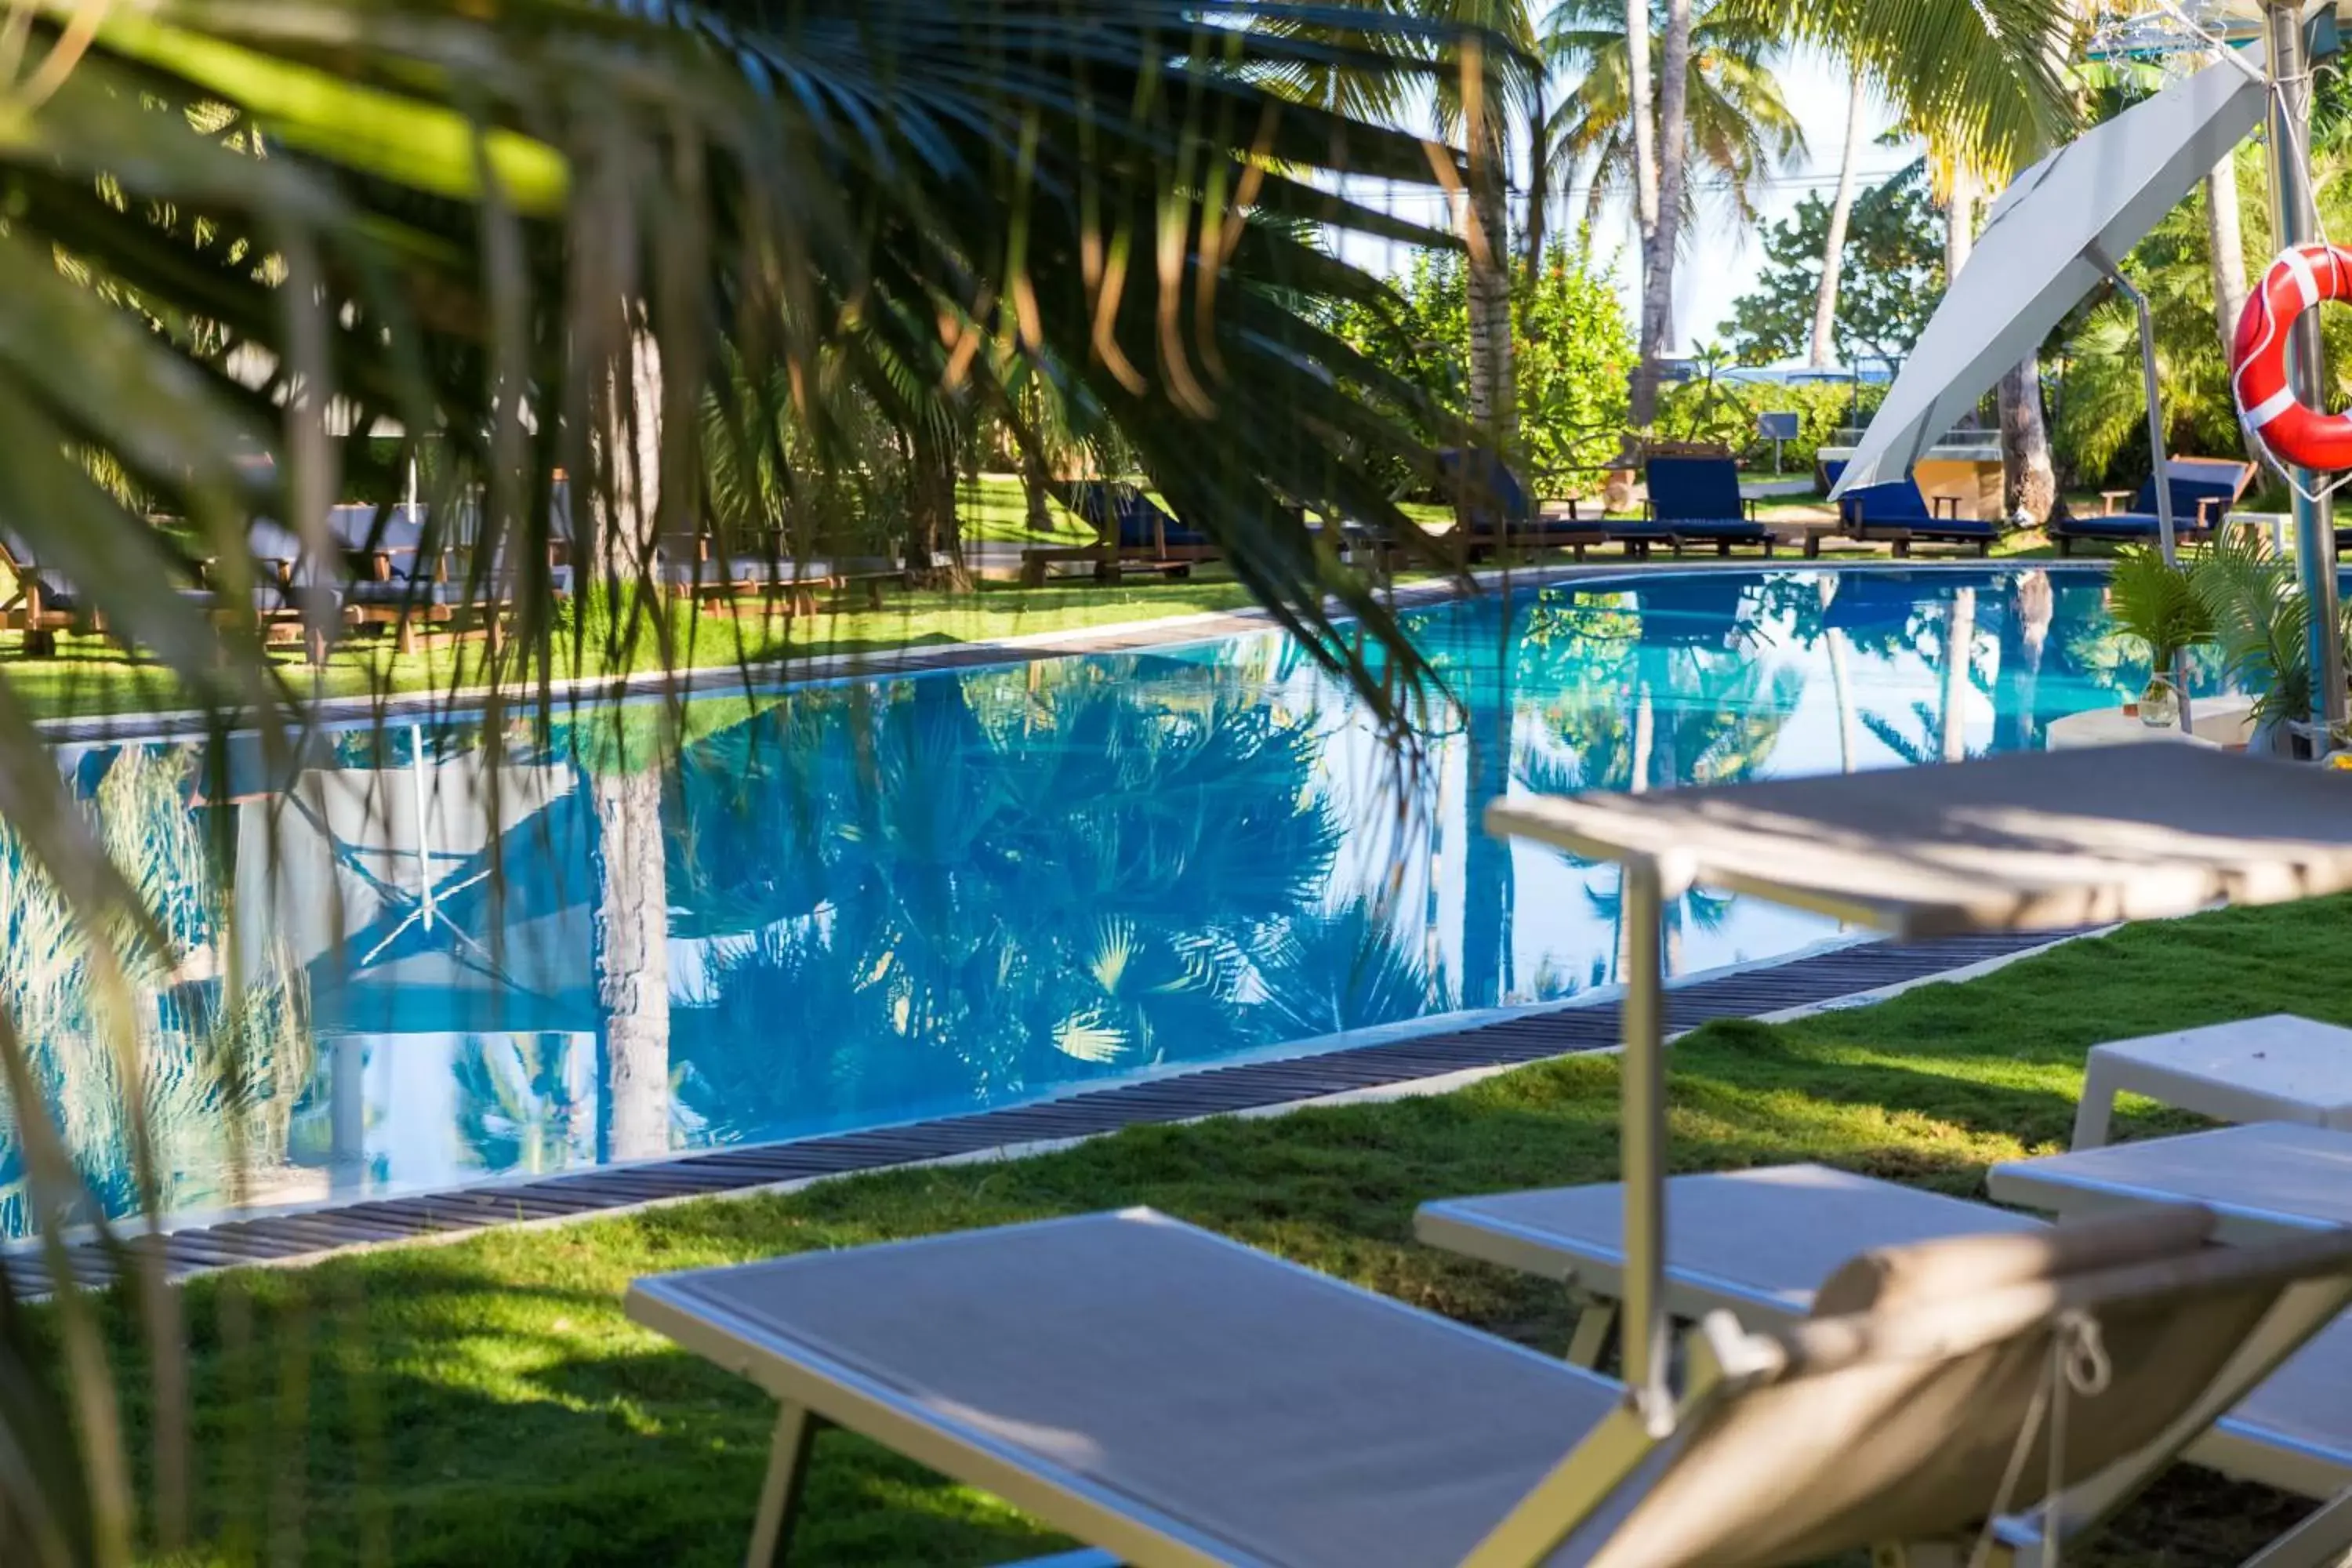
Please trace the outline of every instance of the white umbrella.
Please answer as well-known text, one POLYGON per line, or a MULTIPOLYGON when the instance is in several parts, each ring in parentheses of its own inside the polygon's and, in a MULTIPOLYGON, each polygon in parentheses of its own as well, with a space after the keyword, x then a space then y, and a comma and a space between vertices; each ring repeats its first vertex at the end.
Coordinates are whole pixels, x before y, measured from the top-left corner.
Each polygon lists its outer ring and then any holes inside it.
POLYGON ((2213 64, 2084 133, 2021 174, 1992 209, 1989 226, 1920 338, 1834 489, 1833 497, 1867 485, 1900 479, 2003 375, 2038 348, 2069 311, 2111 275, 2102 261, 2126 254, 2262 120, 2268 100, 2259 70, 2242 54, 2238 61, 2213 64))

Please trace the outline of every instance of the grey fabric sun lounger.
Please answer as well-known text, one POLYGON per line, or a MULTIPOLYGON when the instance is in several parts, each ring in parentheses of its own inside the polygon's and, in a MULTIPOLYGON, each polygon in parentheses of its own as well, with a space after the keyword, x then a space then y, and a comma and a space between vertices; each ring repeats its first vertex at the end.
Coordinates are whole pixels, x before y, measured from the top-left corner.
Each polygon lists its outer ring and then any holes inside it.
POLYGON ((627 1298, 630 1316, 771 1391, 782 1405, 750 1561, 781 1561, 815 1428, 837 1425, 1007 1501, 1117 1562, 1155 1568, 1219 1563, 1288 1568, 1765 1568, 1883 1542, 1882 1563, 1949 1561, 1990 1519, 1990 1563, 2043 1563, 2045 1540, 2077 1536, 2121 1506, 2230 1404, 2352 1299, 2352 1233, 2306 1237, 2254 1248, 2207 1248, 2210 1215, 2179 1207, 2028 1233, 1963 1290, 1942 1289, 1935 1256, 1858 1259, 1832 1315, 1750 1333, 1717 1314, 1689 1339, 1675 1408, 1646 1411, 1616 1383, 1139 1209, 638 1280, 627 1298), (2053 1397, 2069 1403, 2053 1498, 2045 1414, 2053 1397), (2101 1370, 2052 1393, 2053 1370, 2087 1355, 2101 1370))
MULTIPOLYGON (((1816 1291, 1853 1252, 1915 1245, 1944 1237, 2035 1233, 2046 1223, 2028 1215, 1809 1163, 1673 1177, 1667 1184, 1669 1226, 1665 1300, 1670 1313, 1687 1321, 1723 1310, 1751 1325, 1796 1322, 1812 1309, 1816 1291)), ((2326 1506, 2255 1562, 2266 1568, 2336 1563, 2352 1542, 2352 1321, 2340 1319, 2322 1331, 2186 1451, 2189 1461, 2323 1501, 2326 1506)), ((1586 1302, 1568 1353, 1571 1363, 1591 1366, 1602 1353, 1622 1293, 1622 1188, 1615 1183, 1444 1200, 1421 1206, 1415 1234, 1424 1244, 1518 1271, 1563 1281, 1586 1302)), ((2231 1210, 2216 1204, 2216 1238, 2244 1236, 2231 1210)), ((2135 1203, 2209 1199, 2194 1194, 2150 1192, 2142 1185, 2135 1203)), ((2155 1152, 2166 1140, 2118 1147, 2155 1152)))

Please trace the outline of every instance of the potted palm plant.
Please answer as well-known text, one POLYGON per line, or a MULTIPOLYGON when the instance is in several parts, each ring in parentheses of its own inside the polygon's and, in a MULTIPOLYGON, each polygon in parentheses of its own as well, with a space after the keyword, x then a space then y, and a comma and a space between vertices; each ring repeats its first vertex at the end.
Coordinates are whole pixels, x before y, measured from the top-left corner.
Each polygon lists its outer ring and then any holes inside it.
MULTIPOLYGON (((2289 723, 2308 719, 2314 707, 2306 654, 2309 607, 2291 563, 2275 555, 2259 535, 2249 532, 2234 539, 2225 535, 2201 552, 2189 571, 2192 586, 2204 607, 2225 678, 2252 699, 2250 751, 2286 752, 2289 723)), ((2339 637, 2352 631, 2352 605, 2347 605, 2339 637)))
POLYGON ((2189 568, 2166 561, 2158 551, 2145 547, 2127 547, 2118 553, 2109 584, 2109 607, 2119 629, 2145 643, 2149 650, 2152 672, 2139 700, 2139 718, 2149 727, 2164 727, 2178 723, 2180 710, 2178 668, 2181 656, 2188 648, 2213 639, 2214 625, 2205 601, 2198 595, 2189 568))

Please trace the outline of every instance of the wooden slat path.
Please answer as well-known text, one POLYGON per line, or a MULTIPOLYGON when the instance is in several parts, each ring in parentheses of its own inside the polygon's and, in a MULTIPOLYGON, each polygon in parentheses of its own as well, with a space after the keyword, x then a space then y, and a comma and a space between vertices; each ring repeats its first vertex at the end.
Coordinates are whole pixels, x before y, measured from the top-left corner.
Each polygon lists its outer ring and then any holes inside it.
MULTIPOLYGON (((667 1160, 561 1174, 516 1184, 369 1201, 181 1230, 132 1245, 163 1247, 166 1275, 176 1279, 225 1267, 307 1259, 337 1250, 519 1222, 564 1218, 646 1204, 1096 1134, 1124 1127, 1252 1110, 1484 1068, 1509 1066, 1615 1044, 1619 1008, 1612 1004, 1563 1006, 1451 1032, 1283 1059, 1216 1067, 1068 1095, 1052 1100, 893 1127, 686 1154, 667 1160)), ((2048 943, 2045 934, 1958 938, 1915 944, 1868 943, 1676 986, 1668 993, 1671 1026, 1684 1030, 1716 1018, 1758 1016, 1935 975, 2048 943)), ((102 1285, 131 1266, 130 1258, 87 1240, 67 1249, 75 1279, 102 1285)), ((39 1254, 20 1245, 0 1258, 18 1291, 43 1295, 54 1284, 39 1254)))

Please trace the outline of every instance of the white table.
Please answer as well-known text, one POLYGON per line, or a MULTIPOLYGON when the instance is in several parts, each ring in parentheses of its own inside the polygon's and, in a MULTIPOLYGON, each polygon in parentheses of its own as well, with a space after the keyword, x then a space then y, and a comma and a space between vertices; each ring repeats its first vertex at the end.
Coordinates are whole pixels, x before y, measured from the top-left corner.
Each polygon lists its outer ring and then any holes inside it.
POLYGON ((2126 714, 2119 706, 2092 710, 2054 720, 2045 729, 2046 748, 2056 750, 2133 742, 2169 742, 2220 747, 2246 744, 2252 732, 2251 699, 2238 696, 2191 699, 2192 730, 2184 732, 2178 725, 2148 726, 2136 714, 2126 714))
POLYGON ((2294 552, 2292 513, 2231 511, 2225 521, 2225 528, 2236 529, 2267 535, 2273 555, 2279 559, 2288 558, 2294 552))
POLYGON ((2220 1121, 2233 1122, 2283 1121, 2352 1130, 2352 1030, 2285 1014, 2101 1044, 2092 1049, 2071 1146, 2079 1151, 2105 1145, 2116 1095, 2127 1090, 2220 1121))

